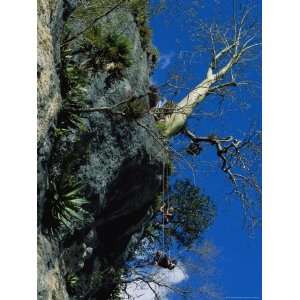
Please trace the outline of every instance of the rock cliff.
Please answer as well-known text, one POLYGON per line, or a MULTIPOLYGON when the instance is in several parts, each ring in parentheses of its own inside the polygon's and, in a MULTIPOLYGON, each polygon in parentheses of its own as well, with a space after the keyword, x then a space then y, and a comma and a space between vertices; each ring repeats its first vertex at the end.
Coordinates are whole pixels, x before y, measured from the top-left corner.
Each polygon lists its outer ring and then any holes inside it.
POLYGON ((130 62, 118 74, 111 72, 111 68, 116 68, 112 62, 103 63, 102 54, 98 52, 96 58, 101 60, 92 60, 91 48, 83 44, 83 35, 71 40, 85 25, 75 16, 80 16, 83 1, 38 0, 38 166, 38 299, 118 299, 113 296, 120 274, 120 269, 131 251, 138 243, 148 219, 151 215, 151 207, 160 188, 163 156, 161 147, 152 133, 157 133, 153 117, 145 112, 151 104, 151 89, 149 81, 154 61, 152 44, 145 44, 145 30, 141 30, 138 13, 126 6, 116 6, 97 21, 97 28, 111 35, 124 36, 130 45, 130 62), (74 218, 68 219, 67 226, 57 226, 53 231, 53 203, 60 204, 57 199, 69 199, 77 193, 85 200, 78 211, 69 211, 74 218), (116 111, 105 109, 91 112, 91 108, 118 107, 116 111), (76 87, 73 83, 74 78, 81 82, 76 87), (82 105, 77 106, 79 97, 82 105), (80 187, 76 192, 73 186, 80 187), (75 213, 81 216, 79 221, 75 213))

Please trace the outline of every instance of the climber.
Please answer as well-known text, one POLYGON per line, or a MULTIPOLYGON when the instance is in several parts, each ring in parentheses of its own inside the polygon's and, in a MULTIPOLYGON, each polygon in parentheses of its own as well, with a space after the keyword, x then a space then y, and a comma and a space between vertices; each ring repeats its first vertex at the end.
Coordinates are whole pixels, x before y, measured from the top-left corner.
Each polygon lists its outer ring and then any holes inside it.
POLYGON ((166 204, 163 204, 160 208, 160 212, 162 212, 164 216, 166 224, 167 222, 168 224, 170 220, 173 216, 174 208, 172 207, 166 207, 166 204))
POLYGON ((174 269, 176 265, 176 260, 171 260, 167 255, 160 251, 157 251, 154 260, 154 264, 170 270, 174 269))

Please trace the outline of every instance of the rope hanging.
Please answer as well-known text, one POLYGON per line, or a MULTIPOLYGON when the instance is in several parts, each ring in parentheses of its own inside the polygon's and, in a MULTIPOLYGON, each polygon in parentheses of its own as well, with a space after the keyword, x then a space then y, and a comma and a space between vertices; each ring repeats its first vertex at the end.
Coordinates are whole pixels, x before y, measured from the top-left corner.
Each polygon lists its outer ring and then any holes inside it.
POLYGON ((162 179, 162 192, 163 212, 162 211, 163 217, 163 222, 162 226, 163 226, 162 236, 163 252, 165 251, 165 211, 164 213, 165 205, 165 162, 163 162, 163 166, 162 179))
MULTIPOLYGON (((168 176, 168 168, 166 168, 165 163, 165 159, 163 163, 162 182, 162 205, 163 209, 162 214, 163 214, 162 219, 162 224, 163 228, 162 233, 162 239, 163 251, 165 254, 165 224, 166 224, 165 220, 166 216, 165 215, 168 210, 170 205, 169 200, 169 195, 168 191, 165 190, 166 186, 166 179, 168 176), (167 191, 167 195, 165 198, 165 194, 167 191), (166 205, 167 203, 167 207, 166 205), (168 201, 165 201, 166 200, 168 201)), ((168 249, 168 255, 170 258, 170 249, 168 249)))
MULTIPOLYGON (((168 189, 168 185, 167 184, 167 189, 166 193, 167 197, 167 211, 171 210, 170 209, 169 193, 168 189)), ((168 172, 168 168, 167 167, 165 171, 166 173, 166 178, 168 181, 168 174, 169 176, 168 172)), ((168 250, 168 255, 170 258, 170 247, 168 250)))

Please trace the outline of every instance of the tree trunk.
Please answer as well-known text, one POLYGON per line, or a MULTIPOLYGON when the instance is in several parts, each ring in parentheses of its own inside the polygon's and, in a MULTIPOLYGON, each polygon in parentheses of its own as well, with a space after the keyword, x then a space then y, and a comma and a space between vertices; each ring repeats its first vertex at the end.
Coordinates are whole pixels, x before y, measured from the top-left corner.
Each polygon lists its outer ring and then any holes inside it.
POLYGON ((165 120, 163 122, 164 126, 162 134, 166 137, 170 137, 175 135, 181 131, 185 124, 188 118, 192 113, 195 107, 204 100, 207 95, 212 84, 216 83, 216 76, 209 72, 208 73, 207 78, 199 84, 186 96, 177 104, 175 111, 171 114, 166 116, 165 120))

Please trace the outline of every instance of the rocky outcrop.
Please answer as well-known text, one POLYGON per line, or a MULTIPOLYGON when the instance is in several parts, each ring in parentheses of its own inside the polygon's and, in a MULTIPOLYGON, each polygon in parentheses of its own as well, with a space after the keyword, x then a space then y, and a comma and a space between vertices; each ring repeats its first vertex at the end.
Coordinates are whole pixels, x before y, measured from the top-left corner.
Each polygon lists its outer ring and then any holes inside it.
MULTIPOLYGON (((61 104, 64 100, 60 87, 60 69, 62 65, 60 55, 60 45, 63 25, 69 13, 76 5, 76 0, 68 4, 60 0, 52 1, 39 0, 38 13, 38 153, 38 299, 108 299, 117 285, 114 279, 119 269, 126 260, 130 250, 136 246, 143 232, 143 228, 151 214, 150 208, 161 185, 162 155, 161 147, 153 135, 156 131, 154 120, 150 115, 145 114, 137 120, 116 114, 100 112, 81 113, 83 128, 72 128, 63 134, 57 134, 61 104), (43 227, 43 218, 46 212, 51 181, 71 175, 82 187, 81 192, 89 203, 83 207, 86 212, 84 222, 72 224, 70 229, 61 231, 58 237, 51 236, 43 227), (76 280, 76 287, 68 288, 68 280, 72 274, 76 280)), ((132 63, 124 72, 123 77, 108 84, 109 73, 103 70, 89 75, 86 85, 86 104, 90 107, 113 106, 131 97, 135 97, 142 101, 145 108, 149 107, 149 75, 151 71, 151 63, 149 57, 141 43, 141 36, 132 13, 128 9, 118 8, 100 21, 113 32, 122 32, 129 40, 132 45, 132 63)), ((75 56, 79 63, 86 59, 85 55, 75 56)), ((72 45, 76 50, 76 42, 72 45)))
POLYGON ((60 60, 59 43, 59 39, 61 34, 62 26, 63 0, 57 0, 53 1, 45 0, 38 0, 38 21, 37 25, 38 35, 38 48, 37 65, 38 95, 37 101, 38 109, 38 128, 37 135, 38 143, 45 138, 51 123, 55 118, 60 107, 61 103, 61 98, 59 80, 56 67, 60 60))

